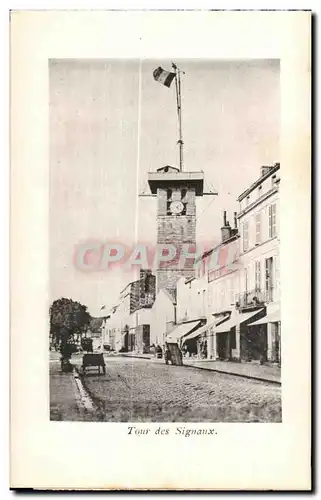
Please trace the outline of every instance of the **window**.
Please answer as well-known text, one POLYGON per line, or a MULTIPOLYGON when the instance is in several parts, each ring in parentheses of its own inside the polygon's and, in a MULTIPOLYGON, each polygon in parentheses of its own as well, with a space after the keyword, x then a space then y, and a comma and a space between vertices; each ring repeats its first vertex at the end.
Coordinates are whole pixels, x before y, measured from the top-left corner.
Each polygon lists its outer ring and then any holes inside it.
POLYGON ((276 236, 276 204, 273 204, 269 206, 269 237, 272 238, 276 236))
POLYGON ((260 197, 262 193, 262 185, 259 185, 257 190, 257 194, 259 198, 260 197))
POLYGON ((280 282, 280 275, 279 260, 279 256, 277 256, 274 258, 275 268, 275 285, 276 295, 277 293, 279 297, 280 295, 280 291, 281 287, 280 282))
POLYGON ((258 292, 261 290, 261 263, 260 261, 256 261, 255 264, 255 291, 258 292))
POLYGON ((202 304, 202 316, 206 316, 206 290, 204 289, 203 288, 202 304))
POLYGON ((273 175, 272 178, 272 187, 273 189, 276 185, 277 178, 276 175, 273 175))
POLYGON ((244 252, 248 250, 249 240, 248 222, 244 222, 243 227, 243 250, 244 252))
POLYGON ((250 198, 249 194, 246 198, 246 206, 248 206, 250 201, 250 198))
POLYGON ((248 291, 248 271, 246 267, 244 270, 244 279, 245 293, 249 292, 248 291))
POLYGON ((273 277, 273 257, 271 257, 265 260, 265 280, 266 296, 266 300, 269 301, 273 301, 273 290, 274 286, 273 277))
POLYGON ((256 214, 256 219, 255 217, 256 225, 256 244, 262 243, 261 242, 261 213, 257 213, 259 214, 256 214))

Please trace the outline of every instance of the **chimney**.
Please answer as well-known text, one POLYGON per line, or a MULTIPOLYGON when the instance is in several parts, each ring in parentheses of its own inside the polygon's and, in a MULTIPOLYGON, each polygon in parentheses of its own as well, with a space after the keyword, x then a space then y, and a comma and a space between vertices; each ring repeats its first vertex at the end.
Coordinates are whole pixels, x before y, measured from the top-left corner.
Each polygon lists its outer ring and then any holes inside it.
POLYGON ((227 212, 225 210, 223 213, 223 225, 221 228, 221 234, 222 242, 223 242, 230 238, 231 234, 231 228, 228 221, 227 220, 227 215, 226 217, 227 212))
POLYGON ((269 166, 261 166, 261 177, 267 174, 273 167, 269 166))
POLYGON ((238 233, 237 220, 237 212, 234 212, 234 227, 230 229, 230 235, 233 236, 237 234, 238 233))

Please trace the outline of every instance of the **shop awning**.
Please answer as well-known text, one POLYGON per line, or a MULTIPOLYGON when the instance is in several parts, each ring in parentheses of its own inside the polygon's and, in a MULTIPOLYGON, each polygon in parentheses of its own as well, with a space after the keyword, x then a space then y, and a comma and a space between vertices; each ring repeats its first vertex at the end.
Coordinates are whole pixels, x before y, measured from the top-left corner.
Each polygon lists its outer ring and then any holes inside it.
MULTIPOLYGON (((216 333, 222 333, 230 331, 231 328, 235 327, 238 322, 238 318, 234 316, 233 317, 221 324, 216 328, 216 333)), ((251 311, 240 314, 240 324, 244 323, 245 322, 263 310, 261 309, 262 310, 251 311)))
POLYGON ((210 328, 215 325, 217 325, 221 323, 224 318, 224 316, 222 317, 204 325, 186 336, 181 340, 183 340, 183 344, 186 340, 189 340, 196 337, 201 335, 207 331, 210 328))
POLYGON ((262 318, 254 322, 249 324, 249 326, 259 325, 268 323, 273 322, 279 322, 280 320, 280 311, 278 310, 270 314, 269 314, 262 318))
POLYGON ((211 326, 216 323, 210 323, 212 324, 207 324, 189 334, 181 340, 184 342, 191 339, 201 335, 211 327, 211 326))
POLYGON ((169 334, 168 334, 166 338, 166 342, 178 342, 179 339, 185 335, 186 335, 197 326, 200 324, 200 320, 196 320, 198 321, 193 321, 188 323, 184 323, 180 325, 169 334))

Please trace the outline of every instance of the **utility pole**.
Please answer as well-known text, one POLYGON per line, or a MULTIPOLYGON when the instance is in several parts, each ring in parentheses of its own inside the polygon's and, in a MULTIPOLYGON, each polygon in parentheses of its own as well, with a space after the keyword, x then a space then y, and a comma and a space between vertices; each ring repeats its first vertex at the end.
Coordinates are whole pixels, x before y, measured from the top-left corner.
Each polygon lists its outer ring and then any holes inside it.
POLYGON ((178 117, 179 137, 178 142, 177 142, 179 146, 179 159, 180 171, 183 171, 183 148, 182 125, 182 118, 181 95, 181 72, 179 68, 178 68, 176 64, 172 63, 172 66, 175 71, 175 81, 176 93, 177 109, 178 117))

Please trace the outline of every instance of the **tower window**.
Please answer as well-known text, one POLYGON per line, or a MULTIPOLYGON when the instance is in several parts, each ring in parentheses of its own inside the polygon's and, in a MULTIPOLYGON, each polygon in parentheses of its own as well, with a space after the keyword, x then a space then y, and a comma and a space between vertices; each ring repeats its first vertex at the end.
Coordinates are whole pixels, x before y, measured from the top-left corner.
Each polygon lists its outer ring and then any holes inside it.
POLYGON ((172 189, 167 189, 167 215, 171 214, 170 213, 170 207, 172 195, 172 189))

